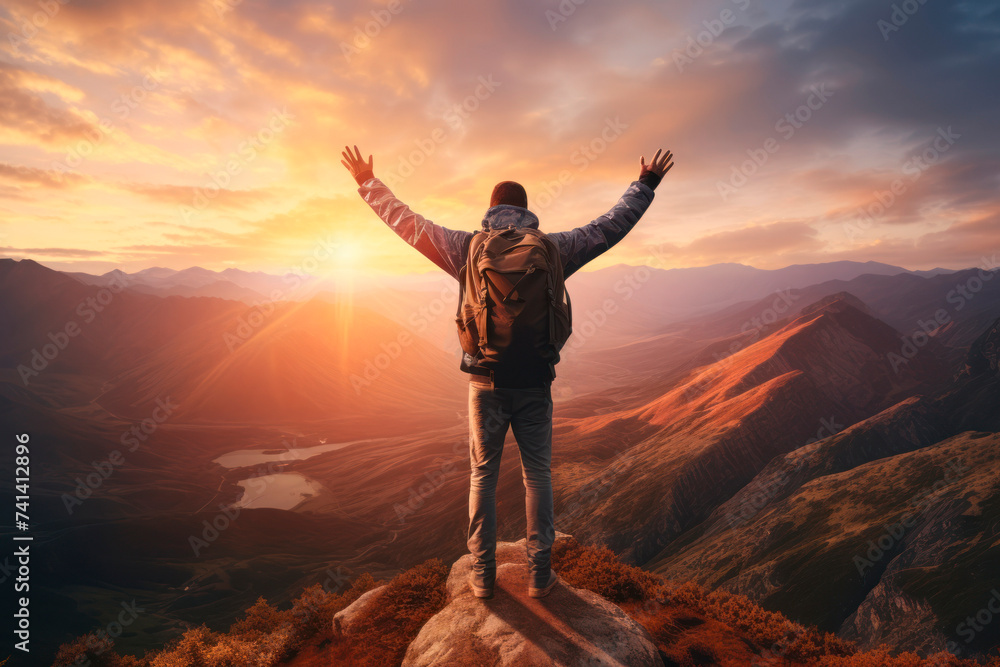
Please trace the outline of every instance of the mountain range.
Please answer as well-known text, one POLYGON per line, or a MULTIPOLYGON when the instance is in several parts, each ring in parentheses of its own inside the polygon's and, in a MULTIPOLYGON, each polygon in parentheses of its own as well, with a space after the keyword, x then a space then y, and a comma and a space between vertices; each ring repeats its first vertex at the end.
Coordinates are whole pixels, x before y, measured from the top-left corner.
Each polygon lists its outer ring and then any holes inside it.
MULTIPOLYGON (((980 653, 1000 644, 993 626, 969 635, 962 620, 987 604, 997 571, 999 383, 996 372, 1000 283, 986 270, 914 272, 878 264, 834 263, 762 272, 739 264, 671 271, 620 265, 575 276, 568 284, 574 302, 574 336, 564 349, 555 384, 553 476, 558 529, 585 543, 610 547, 624 561, 668 577, 747 595, 769 609, 861 643, 930 652, 953 645, 980 653)), ((30 260, 0 261, 0 421, 8 431, 31 432, 39 566, 52 575, 39 589, 40 613, 56 617, 43 636, 53 647, 102 623, 122 599, 139 594, 147 611, 118 641, 132 650, 163 644, 188 623, 226 624, 261 594, 278 603, 336 570, 391 575, 434 556, 451 562, 464 553, 467 524, 467 407, 451 314, 458 292, 437 277, 387 289, 346 290, 317 281, 299 299, 245 300, 277 286, 282 278, 238 271, 158 270, 98 277, 56 272, 30 260), (271 495, 304 478, 311 484, 290 507, 246 505, 210 540, 205 529, 239 506, 255 483, 271 495), (125 458, 87 494, 87 477, 117 451, 125 458), (221 465, 224 454, 244 464, 221 465)), ((509 435, 497 495, 501 540, 516 541, 524 533, 523 482, 509 435)))

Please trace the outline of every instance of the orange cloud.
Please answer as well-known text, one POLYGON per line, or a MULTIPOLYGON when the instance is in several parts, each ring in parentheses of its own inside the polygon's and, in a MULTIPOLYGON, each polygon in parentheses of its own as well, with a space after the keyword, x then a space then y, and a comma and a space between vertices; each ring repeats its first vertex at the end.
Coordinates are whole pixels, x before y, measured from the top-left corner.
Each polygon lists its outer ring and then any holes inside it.
MULTIPOLYGON (((374 271, 425 271, 428 263, 388 232, 356 194, 356 185, 340 164, 340 151, 347 142, 375 155, 376 174, 391 180, 398 195, 429 219, 452 228, 476 229, 497 180, 520 180, 546 230, 569 229, 604 213, 638 174, 638 155, 672 148, 678 164, 658 190, 653 206, 633 233, 590 268, 623 261, 642 263, 655 248, 674 266, 736 260, 771 267, 855 253, 898 264, 904 247, 912 253, 904 265, 928 268, 941 262, 934 249, 956 259, 973 247, 946 243, 945 229, 970 239, 994 184, 988 151, 973 151, 995 139, 972 110, 989 104, 962 104, 967 86, 932 104, 928 85, 908 79, 908 69, 881 50, 867 49, 851 27, 864 10, 853 5, 817 23, 810 7, 779 8, 768 3, 740 17, 691 64, 678 69, 673 56, 713 16, 701 2, 585 4, 553 26, 543 4, 402 2, 398 3, 248 3, 237 0, 180 0, 166 13, 154 0, 67 3, 15 51, 5 44, 0 70, 0 199, 18 248, 50 248, 53 234, 82 250, 100 251, 111 264, 156 261, 183 269, 185 262, 240 264, 248 269, 292 265, 315 243, 330 236, 366 247, 365 259, 374 271), (845 235, 844 227, 928 140, 946 118, 965 136, 860 236, 845 235), (775 131, 775 121, 802 103, 809 86, 827 80, 835 92, 828 106, 802 127, 729 200, 719 198, 717 183, 775 131), (277 109, 293 119, 232 171, 228 165, 250 136, 262 136, 277 109), (210 188, 213 201, 186 218, 181 212, 210 188), (73 169, 61 183, 52 168, 73 158, 73 169), (931 106, 949 105, 947 115, 928 121, 931 106), (156 85, 133 94, 151 72, 158 72, 156 85)), ((968 35, 948 47, 963 55, 972 82, 992 56, 968 35)), ((38 6, 33 0, 9 2, 2 28, 17 30, 38 6)))

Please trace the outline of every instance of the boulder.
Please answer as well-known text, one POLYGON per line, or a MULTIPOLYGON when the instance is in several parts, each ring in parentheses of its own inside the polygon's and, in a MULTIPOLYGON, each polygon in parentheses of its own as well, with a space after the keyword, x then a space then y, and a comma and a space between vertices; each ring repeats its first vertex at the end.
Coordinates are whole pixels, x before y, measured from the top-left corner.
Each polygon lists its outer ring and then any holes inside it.
POLYGON ((361 616, 361 612, 371 604, 376 604, 382 592, 386 588, 386 584, 372 589, 359 596, 352 604, 335 614, 333 618, 333 633, 335 637, 343 637, 350 634, 352 626, 355 620, 361 616))
MULTIPOLYGON (((431 665, 537 666, 557 665, 561 667, 604 666, 629 667, 664 666, 655 643, 644 628, 613 603, 590 591, 574 588, 561 579, 547 597, 536 599, 527 596, 528 568, 524 539, 514 543, 505 542, 497 544, 497 578, 493 599, 480 599, 473 595, 468 581, 473 559, 468 553, 454 563, 447 581, 447 602, 444 608, 427 622, 409 646, 402 663, 404 667, 431 665)), ((573 540, 571 536, 557 532, 557 540, 573 540)))

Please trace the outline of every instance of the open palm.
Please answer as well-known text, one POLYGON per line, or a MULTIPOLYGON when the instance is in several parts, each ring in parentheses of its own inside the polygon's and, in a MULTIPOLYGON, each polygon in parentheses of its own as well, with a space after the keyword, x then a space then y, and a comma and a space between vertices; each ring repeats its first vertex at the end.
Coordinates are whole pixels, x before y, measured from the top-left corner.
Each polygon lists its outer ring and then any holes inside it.
POLYGON ((354 154, 349 146, 345 146, 345 151, 341 153, 345 159, 341 161, 355 179, 361 174, 365 172, 373 172, 373 156, 369 155, 367 162, 362 159, 362 155, 356 144, 354 147, 354 154))
POLYGON ((662 149, 658 149, 652 160, 648 165, 645 163, 644 156, 640 156, 640 161, 641 169, 640 176, 648 171, 652 172, 661 177, 665 175, 673 166, 672 157, 672 151, 667 151, 661 155, 662 149))

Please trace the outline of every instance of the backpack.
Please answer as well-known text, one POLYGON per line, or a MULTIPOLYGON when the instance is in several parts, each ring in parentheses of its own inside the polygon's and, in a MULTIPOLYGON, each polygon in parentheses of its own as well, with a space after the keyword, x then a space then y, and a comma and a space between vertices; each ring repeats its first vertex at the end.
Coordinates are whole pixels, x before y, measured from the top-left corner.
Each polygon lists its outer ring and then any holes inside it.
POLYGON ((459 271, 460 292, 456 321, 462 350, 474 358, 480 355, 485 367, 494 367, 500 364, 529 364, 548 365, 553 378, 560 351, 572 332, 572 316, 569 295, 565 290, 563 268, 558 247, 546 234, 536 229, 510 227, 475 232, 471 238, 466 263, 459 271))

